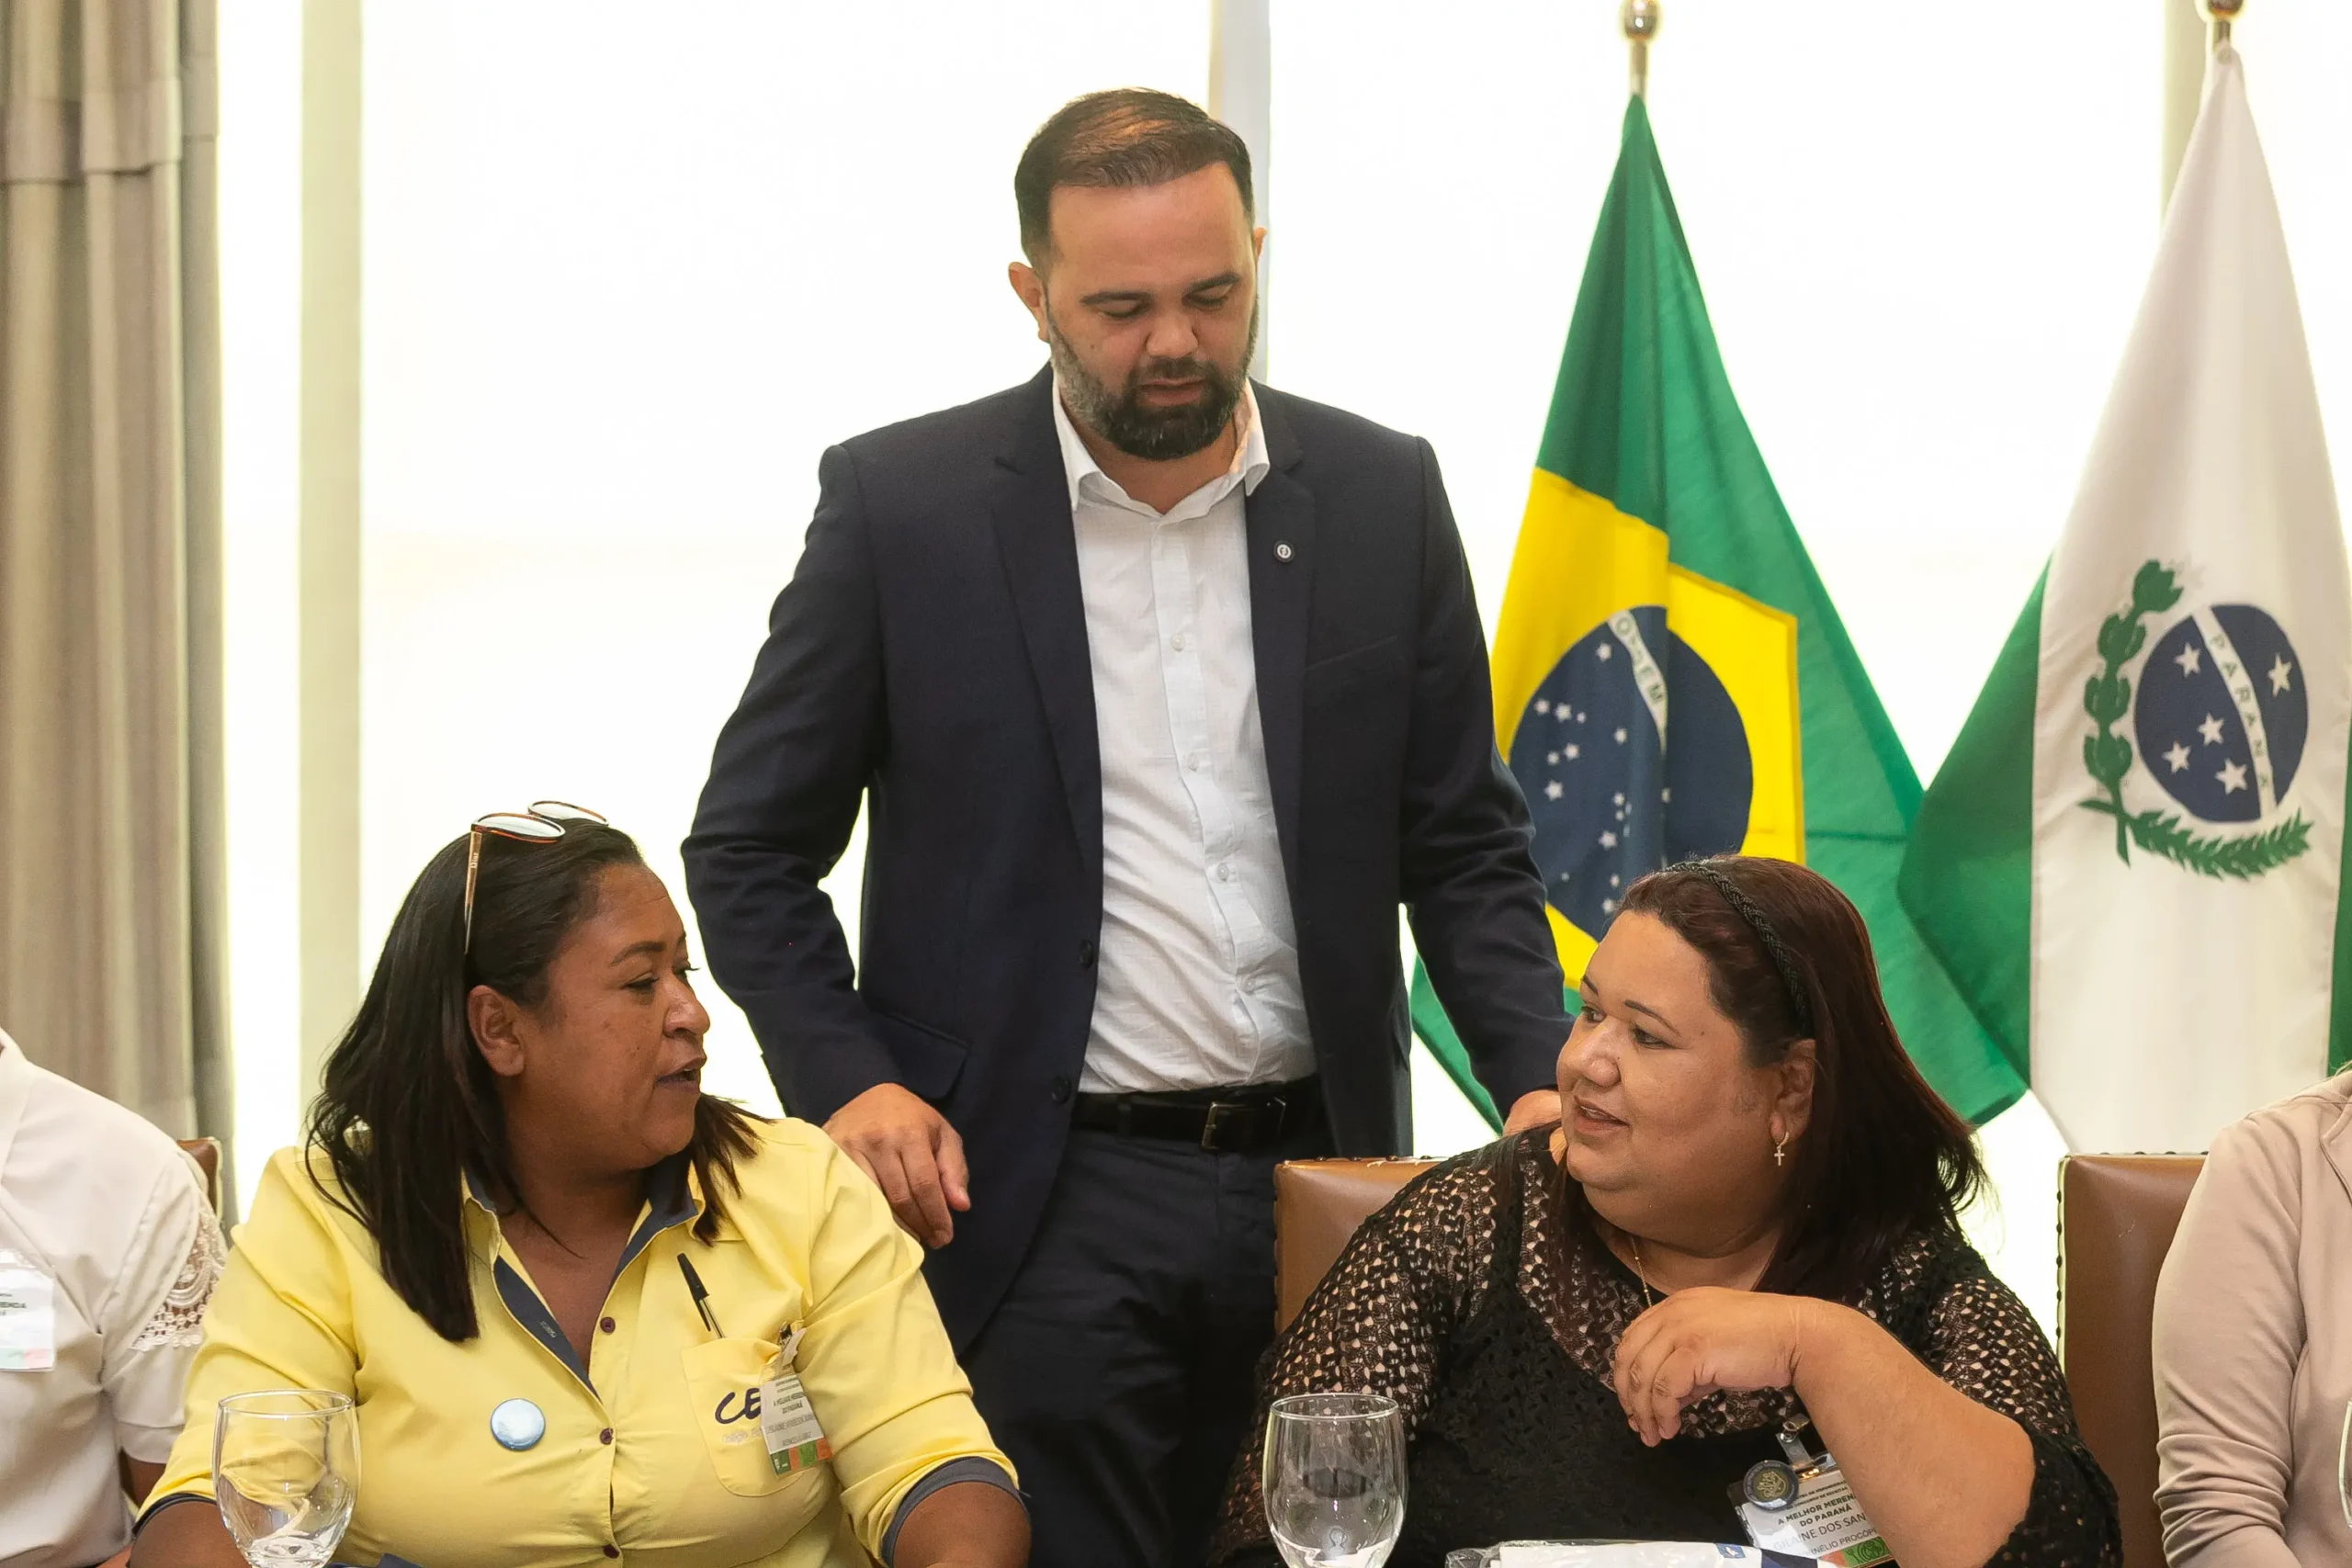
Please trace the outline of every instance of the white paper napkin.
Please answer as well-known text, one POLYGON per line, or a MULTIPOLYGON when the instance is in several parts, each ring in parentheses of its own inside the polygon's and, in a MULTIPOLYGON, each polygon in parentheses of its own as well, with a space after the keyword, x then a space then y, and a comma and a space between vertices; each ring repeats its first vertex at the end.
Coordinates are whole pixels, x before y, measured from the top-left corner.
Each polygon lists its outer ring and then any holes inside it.
MULTIPOLYGON (((1593 1545, 1550 1542, 1506 1542, 1499 1547, 1494 1568, 1724 1568, 1729 1564, 1760 1565, 1769 1561, 1762 1551, 1753 1547, 1703 1543, 1652 1542, 1593 1545)), ((1791 1561, 1781 1554, 1772 1561, 1791 1561)))

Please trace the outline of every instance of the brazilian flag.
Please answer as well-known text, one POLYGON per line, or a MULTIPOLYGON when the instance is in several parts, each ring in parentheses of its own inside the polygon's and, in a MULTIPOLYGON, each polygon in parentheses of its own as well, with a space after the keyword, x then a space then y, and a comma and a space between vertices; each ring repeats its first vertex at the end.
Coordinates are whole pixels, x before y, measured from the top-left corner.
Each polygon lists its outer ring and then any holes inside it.
MULTIPOLYGON (((1529 803, 1553 931, 1572 988, 1630 885, 1643 874, 1683 858, 1734 852, 1805 862, 1841 887, 1867 919, 1894 1022, 1929 1081, 1962 1115, 1981 1122, 2013 1102, 2025 1088, 1928 952, 1896 897, 1896 880, 1922 787, 1770 479, 1731 391, 1641 97, 1626 107, 1620 156, 1593 241, 1549 413, 1497 629, 1492 660, 1497 741, 1529 803)), ((1419 967, 1411 997, 1416 1032, 1492 1124, 1500 1124, 1419 967)))

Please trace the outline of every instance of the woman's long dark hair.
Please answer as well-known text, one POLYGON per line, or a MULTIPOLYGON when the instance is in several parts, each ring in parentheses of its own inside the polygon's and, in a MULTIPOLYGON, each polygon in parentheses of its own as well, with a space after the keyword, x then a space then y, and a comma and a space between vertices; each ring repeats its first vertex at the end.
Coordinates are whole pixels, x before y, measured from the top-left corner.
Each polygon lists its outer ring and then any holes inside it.
POLYGON ((1707 964, 1712 1000, 1738 1031, 1752 1066, 1782 1061, 1804 1033, 1783 974, 1756 927, 1723 896, 1712 878, 1724 876, 1775 932, 1807 1005, 1817 1060, 1809 1123, 1791 1148, 1779 1247, 1756 1288, 1773 1292, 1849 1300, 1875 1275, 1905 1236, 1923 1232, 1960 1237, 1960 1214, 1984 1188, 1986 1177, 1970 1127, 1928 1087, 1900 1042, 1883 1000, 1867 928, 1852 903, 1824 877, 1796 863, 1758 857, 1722 856, 1703 863, 1703 871, 1669 867, 1639 879, 1627 891, 1621 911, 1651 914, 1699 952, 1707 964))
MULTIPOLYGON (((545 1001, 549 964, 577 926, 594 914, 600 878, 608 868, 645 866, 629 836, 605 826, 571 820, 560 840, 525 844, 486 834, 479 868, 470 953, 465 953, 462 908, 469 837, 458 837, 428 861, 396 915, 361 1006, 324 1066, 322 1088, 308 1116, 307 1142, 332 1168, 339 1192, 311 1174, 324 1194, 362 1222, 375 1237, 386 1282, 446 1340, 464 1341, 479 1331, 463 1227, 464 1184, 469 1172, 501 1203, 517 1193, 496 1082, 474 1041, 466 1009, 469 991, 481 984, 527 1008, 545 1001)), ((694 1233, 706 1242, 714 1238, 726 1198, 736 1190, 735 1164, 755 1147, 757 1117, 707 1094, 699 1100, 689 1154, 706 1204, 694 1233)))

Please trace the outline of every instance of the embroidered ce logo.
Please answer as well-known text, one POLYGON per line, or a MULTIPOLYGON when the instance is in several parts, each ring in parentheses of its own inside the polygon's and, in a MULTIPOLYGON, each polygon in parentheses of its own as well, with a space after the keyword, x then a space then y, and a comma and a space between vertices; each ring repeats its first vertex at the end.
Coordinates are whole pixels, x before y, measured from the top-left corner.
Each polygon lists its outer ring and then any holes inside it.
POLYGON ((739 1391, 731 1390, 721 1398, 714 1411, 715 1423, 721 1425, 758 1420, 761 1408, 761 1389, 754 1385, 739 1391), (741 1406, 730 1415, 730 1408, 740 1399, 741 1406))

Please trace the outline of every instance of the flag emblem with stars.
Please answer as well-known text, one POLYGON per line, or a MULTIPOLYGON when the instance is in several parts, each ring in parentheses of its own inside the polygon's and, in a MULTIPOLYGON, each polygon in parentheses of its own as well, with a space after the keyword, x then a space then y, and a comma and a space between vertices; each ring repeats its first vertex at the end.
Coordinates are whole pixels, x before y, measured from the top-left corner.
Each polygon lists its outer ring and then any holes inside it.
POLYGON ((2150 558, 2132 577, 2129 601, 2102 619, 2093 651, 2095 671, 2082 687, 2081 714, 2091 727, 2081 737, 2081 761, 2098 792, 2077 805, 2110 819, 2116 855, 2129 865, 2134 847, 2206 876, 2243 879, 2263 875, 2303 853, 2312 827, 2292 787, 2303 756, 2312 716, 2295 650, 2277 619, 2245 602, 2212 604, 2178 617, 2149 646, 2150 618, 2173 612, 2184 595, 2174 569, 2150 558), (2262 824, 2253 834, 2213 836, 2187 828, 2177 811, 2148 804, 2143 774, 2199 824, 2262 824), (2117 732, 2129 715, 2129 733, 2117 732))
POLYGON ((1745 727, 1734 698, 1702 658, 1669 626, 1664 606, 1645 604, 1612 615, 1566 649, 1523 708, 1510 745, 1509 764, 1527 799, 1536 831, 1534 852, 1551 907, 1573 926, 1591 934, 1603 931, 1627 886, 1643 874, 1674 861, 1736 850, 1746 840, 1755 779, 1745 727))
POLYGON ((2209 823, 2252 823, 2267 818, 2289 795, 2302 757, 2310 713, 2292 645, 2274 617, 2252 604, 2222 604, 2181 617, 2155 641, 2143 670, 2133 719, 2141 751, 2154 780, 2170 798, 2196 818, 2209 823))

